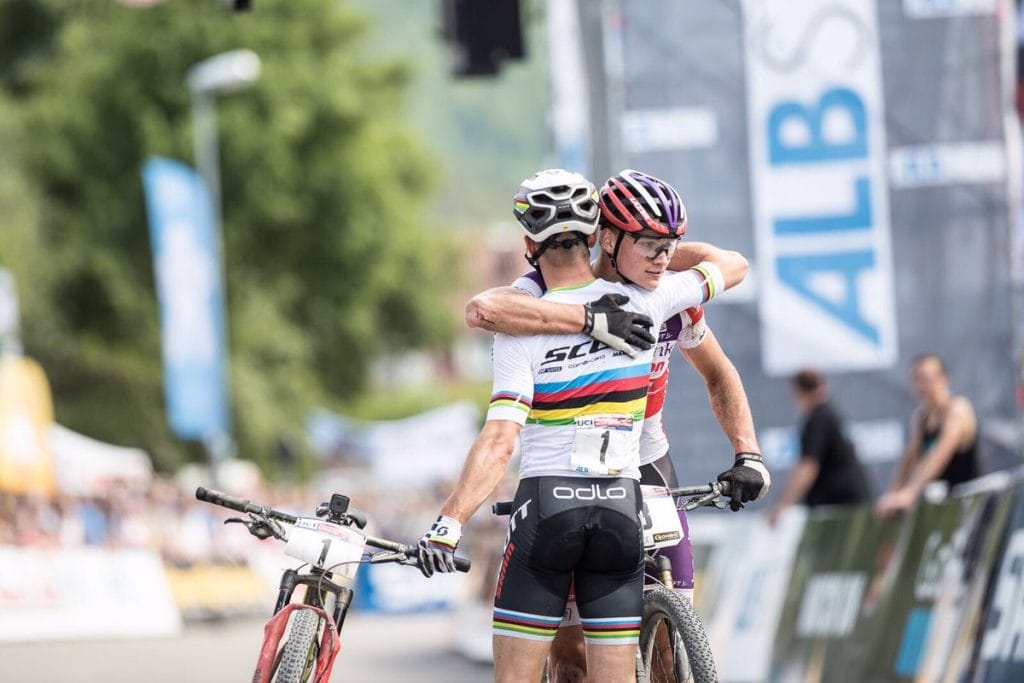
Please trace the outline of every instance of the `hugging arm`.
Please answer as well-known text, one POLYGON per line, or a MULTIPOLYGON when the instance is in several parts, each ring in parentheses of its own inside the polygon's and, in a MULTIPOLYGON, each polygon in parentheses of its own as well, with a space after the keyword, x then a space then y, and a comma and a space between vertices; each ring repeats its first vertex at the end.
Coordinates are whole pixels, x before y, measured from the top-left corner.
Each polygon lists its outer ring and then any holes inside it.
POLYGON ((467 303, 465 315, 467 326, 513 335, 566 334, 584 333, 611 347, 636 358, 637 350, 647 350, 654 344, 654 337, 650 330, 654 322, 646 315, 620 309, 630 298, 619 294, 607 294, 585 305, 557 303, 540 299, 514 287, 502 287, 488 290, 475 296, 467 303))
POLYGON ((680 245, 669 264, 669 270, 680 271, 686 270, 704 261, 712 263, 718 266, 722 273, 726 290, 740 283, 746 276, 749 266, 746 258, 739 252, 731 250, 725 250, 704 242, 688 242, 684 241, 680 245))

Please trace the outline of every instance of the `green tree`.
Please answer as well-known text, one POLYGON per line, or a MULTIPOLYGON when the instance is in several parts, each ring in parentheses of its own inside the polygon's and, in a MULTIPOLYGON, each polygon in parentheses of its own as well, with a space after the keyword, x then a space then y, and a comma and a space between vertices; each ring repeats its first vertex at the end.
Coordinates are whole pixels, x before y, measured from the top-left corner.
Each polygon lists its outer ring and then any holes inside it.
MULTIPOLYGON (((277 434, 297 434, 310 404, 353 396, 363 387, 367 362, 384 351, 445 341, 452 328, 441 299, 446 284, 441 247, 426 249, 428 232, 421 215, 431 192, 432 163, 402 121, 409 71, 402 62, 365 60, 359 45, 367 20, 335 0, 261 0, 257 12, 229 13, 210 0, 175 0, 139 10, 104 0, 36 2, 40 24, 49 28, 39 41, 5 53, 3 84, 15 99, 20 123, 19 159, 43 199, 35 246, 45 254, 47 313, 25 310, 26 351, 43 361, 54 387, 59 420, 100 437, 147 446, 163 466, 172 466, 188 455, 167 433, 162 403, 159 334, 150 252, 139 170, 150 154, 191 160, 190 99, 183 80, 190 66, 219 52, 246 46, 260 55, 264 70, 255 88, 218 99, 232 393, 236 433, 242 454, 265 459, 277 434)), ((5 8, 25 8, 17 2, 0 6, 0 25, 6 25, 5 8)))

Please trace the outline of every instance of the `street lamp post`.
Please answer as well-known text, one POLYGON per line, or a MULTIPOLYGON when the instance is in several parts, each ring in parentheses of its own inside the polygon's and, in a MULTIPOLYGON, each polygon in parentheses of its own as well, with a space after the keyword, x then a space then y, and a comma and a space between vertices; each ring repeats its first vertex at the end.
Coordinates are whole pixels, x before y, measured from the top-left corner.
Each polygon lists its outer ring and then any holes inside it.
MULTIPOLYGON (((194 144, 195 167, 206 185, 212 205, 214 231, 216 235, 222 298, 226 297, 224 277, 221 194, 219 164, 219 147, 215 100, 216 95, 241 89, 250 85, 258 79, 260 72, 260 59, 255 53, 247 49, 240 49, 215 55, 193 66, 185 78, 192 97, 192 113, 194 144)), ((216 464, 231 457, 234 449, 230 433, 212 435, 204 441, 211 468, 211 477, 216 478, 216 464)))
POLYGON ((255 82, 260 75, 260 60, 252 50, 241 49, 219 54, 195 65, 189 70, 186 80, 192 95, 192 111, 194 139, 194 155, 197 169, 206 184, 213 203, 217 231, 220 236, 221 222, 221 207, 219 161, 219 146, 216 119, 215 96, 219 93, 225 93, 241 89, 255 82))

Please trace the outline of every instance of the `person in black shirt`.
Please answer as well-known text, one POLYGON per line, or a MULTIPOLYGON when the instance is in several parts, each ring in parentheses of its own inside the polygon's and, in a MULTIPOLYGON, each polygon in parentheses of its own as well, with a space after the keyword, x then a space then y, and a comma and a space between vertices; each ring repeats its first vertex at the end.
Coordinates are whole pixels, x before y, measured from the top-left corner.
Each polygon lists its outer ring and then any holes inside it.
POLYGON ((793 379, 794 400, 803 417, 800 433, 800 457, 779 500, 768 513, 768 520, 773 526, 785 508, 800 501, 809 507, 825 505, 852 505, 869 501, 870 493, 866 478, 851 442, 845 434, 841 418, 832 406, 825 377, 817 371, 806 369, 799 372, 793 379))
POLYGON ((913 506, 927 485, 932 481, 941 480, 951 487, 978 477, 980 473, 977 420, 973 406, 967 398, 952 394, 945 364, 937 354, 928 353, 915 357, 911 367, 911 388, 920 402, 910 421, 908 444, 891 486, 876 504, 876 514, 881 518, 913 506))

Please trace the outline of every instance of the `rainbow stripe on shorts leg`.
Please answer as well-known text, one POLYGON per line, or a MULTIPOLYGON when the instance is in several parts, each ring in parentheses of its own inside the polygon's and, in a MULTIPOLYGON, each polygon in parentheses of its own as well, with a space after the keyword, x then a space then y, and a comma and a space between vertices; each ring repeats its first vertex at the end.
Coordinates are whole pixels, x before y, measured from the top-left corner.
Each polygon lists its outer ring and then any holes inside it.
POLYGON ((591 645, 607 645, 634 644, 638 643, 641 618, 637 617, 622 617, 589 619, 585 618, 581 619, 585 641, 591 645))
POLYGON ((554 638, 563 615, 553 617, 537 615, 495 608, 493 614, 493 634, 542 641, 549 641, 554 638))

